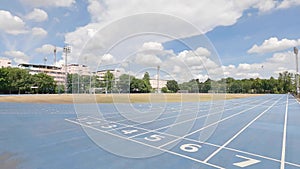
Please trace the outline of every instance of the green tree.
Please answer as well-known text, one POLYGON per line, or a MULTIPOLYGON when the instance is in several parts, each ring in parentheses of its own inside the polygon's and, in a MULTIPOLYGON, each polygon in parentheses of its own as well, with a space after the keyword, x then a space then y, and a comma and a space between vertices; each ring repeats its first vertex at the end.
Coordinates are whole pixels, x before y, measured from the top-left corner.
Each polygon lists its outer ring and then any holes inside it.
POLYGON ((278 81, 280 89, 280 93, 285 93, 294 91, 294 86, 292 82, 292 80, 293 74, 288 72, 289 71, 286 71, 282 73, 279 73, 278 81))
POLYGON ((32 76, 33 81, 33 85, 39 88, 37 88, 38 93, 51 93, 51 94, 55 93, 56 85, 56 81, 55 83, 54 78, 44 73, 39 73, 32 76))
POLYGON ((107 71, 104 76, 104 79, 101 86, 104 87, 105 87, 106 91, 107 92, 111 91, 113 86, 114 86, 114 75, 109 71, 107 71))
POLYGON ((152 88, 151 84, 150 83, 150 76, 148 72, 145 72, 143 79, 145 86, 145 93, 147 93, 151 92, 152 88))
POLYGON ((143 80, 142 79, 134 78, 133 78, 130 84, 130 92, 133 93, 145 93, 147 90, 147 88, 143 80))
POLYGON ((31 76, 27 70, 16 68, 6 68, 7 74, 7 90, 8 90, 10 94, 15 93, 25 93, 30 91, 30 87, 32 86, 32 81, 31 76))
POLYGON ((178 82, 174 80, 170 80, 166 82, 168 83, 166 85, 168 89, 169 90, 173 93, 176 93, 179 89, 178 82))
POLYGON ((169 92, 167 87, 162 87, 161 91, 164 93, 168 93, 169 92))

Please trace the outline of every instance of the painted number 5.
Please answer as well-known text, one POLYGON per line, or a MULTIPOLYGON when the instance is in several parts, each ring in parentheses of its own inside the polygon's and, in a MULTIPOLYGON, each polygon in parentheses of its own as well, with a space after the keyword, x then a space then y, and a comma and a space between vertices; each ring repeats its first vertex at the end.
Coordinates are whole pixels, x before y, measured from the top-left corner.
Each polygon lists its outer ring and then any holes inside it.
POLYGON ((180 149, 187 152, 194 153, 192 152, 197 152, 201 146, 196 144, 184 144, 180 146, 180 149))
POLYGON ((145 141, 146 140, 153 142, 156 142, 161 140, 166 137, 163 136, 154 134, 155 135, 148 136, 150 137, 145 137, 145 141))

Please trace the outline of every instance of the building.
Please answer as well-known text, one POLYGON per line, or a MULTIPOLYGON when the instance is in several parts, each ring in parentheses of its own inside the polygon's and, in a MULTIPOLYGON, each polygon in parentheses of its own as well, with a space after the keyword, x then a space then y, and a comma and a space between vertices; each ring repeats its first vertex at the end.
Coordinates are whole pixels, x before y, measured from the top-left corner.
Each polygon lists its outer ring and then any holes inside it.
POLYGON ((11 60, 7 58, 0 58, 0 68, 11 67, 12 67, 11 62, 11 60))
POLYGON ((32 75, 40 73, 44 73, 54 78, 58 85, 65 85, 65 81, 66 77, 65 73, 62 69, 61 67, 52 66, 46 65, 26 64, 19 64, 18 67, 22 69, 28 70, 31 75, 32 73, 32 75))
POLYGON ((100 81, 103 81, 105 76, 105 75, 108 71, 113 74, 113 75, 116 80, 120 77, 121 74, 120 70, 114 69, 108 69, 106 70, 102 70, 98 71, 95 73, 99 78, 100 81))
POLYGON ((159 92, 160 93, 161 93, 161 89, 164 87, 166 87, 167 81, 168 80, 158 79, 160 80, 156 79, 150 79, 150 82, 151 86, 154 90, 159 92))
MULTIPOLYGON (((71 64, 67 66, 67 72, 68 74, 72 74, 87 75, 91 75, 91 71, 90 71, 88 66, 84 65, 76 64, 71 64)), ((65 71, 65 67, 63 66, 62 70, 65 71)))

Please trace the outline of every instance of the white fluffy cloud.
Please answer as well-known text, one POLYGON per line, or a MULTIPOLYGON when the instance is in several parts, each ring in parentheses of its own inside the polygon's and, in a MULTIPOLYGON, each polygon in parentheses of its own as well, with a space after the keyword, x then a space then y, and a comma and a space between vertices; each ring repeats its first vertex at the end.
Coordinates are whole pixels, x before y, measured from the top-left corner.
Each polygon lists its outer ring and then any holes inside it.
POLYGON ((29 32, 26 30, 25 23, 21 18, 17 16, 13 16, 9 11, 0 10, 0 30, 4 31, 6 33, 15 35, 27 33, 29 32))
POLYGON ((145 50, 163 50, 163 47, 161 43, 155 42, 147 42, 143 44, 142 48, 145 50))
POLYGON ((249 52, 247 53, 263 53, 274 52, 283 50, 294 47, 295 46, 300 46, 300 39, 296 40, 290 40, 285 38, 285 39, 278 40, 278 38, 276 37, 270 37, 272 38, 265 40, 259 47, 257 44, 253 45, 253 47, 247 51, 249 52))
POLYGON ((240 63, 237 67, 233 65, 223 66, 224 72, 224 74, 228 77, 232 77, 240 79, 243 78, 269 78, 270 76, 277 77, 279 72, 287 71, 295 73, 295 59, 294 55, 292 51, 287 51, 289 52, 274 53, 273 56, 260 63, 255 63, 251 64, 245 63, 240 63))
POLYGON ((30 59, 31 58, 24 53, 20 51, 7 51, 3 53, 5 54, 4 55, 8 56, 9 57, 13 57, 14 62, 18 63, 16 64, 24 63, 28 63, 28 62, 30 59))
POLYGON ((39 48, 35 49, 36 52, 44 54, 53 54, 54 50, 55 48, 56 50, 56 52, 62 52, 63 49, 60 47, 56 47, 53 45, 49 44, 45 44, 39 48))
POLYGON ((32 35, 37 36, 43 37, 47 35, 49 33, 47 31, 42 28, 38 27, 34 27, 33 29, 32 27, 32 35))
POLYGON ((283 9, 292 7, 293 6, 300 5, 300 0, 283 0, 282 2, 278 7, 279 9, 283 9))
POLYGON ((102 15, 103 15, 105 10, 103 6, 100 2, 99 0, 89 0, 88 11, 91 15, 92 21, 94 22, 101 21, 103 17, 102 15))
POLYGON ((36 8, 33 8, 35 9, 24 17, 28 20, 32 20, 37 22, 41 22, 46 20, 48 19, 48 15, 44 10, 36 8))
POLYGON ((75 3, 75 0, 19 0, 25 5, 27 5, 35 7, 45 7, 49 6, 58 7, 68 7, 75 3))

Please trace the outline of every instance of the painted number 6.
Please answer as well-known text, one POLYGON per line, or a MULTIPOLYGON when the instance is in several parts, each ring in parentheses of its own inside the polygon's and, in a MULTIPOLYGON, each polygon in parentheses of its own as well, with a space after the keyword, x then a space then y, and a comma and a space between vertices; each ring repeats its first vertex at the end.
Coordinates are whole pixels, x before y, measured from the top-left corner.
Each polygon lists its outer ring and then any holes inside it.
POLYGON ((194 153, 192 152, 197 152, 201 146, 196 144, 184 144, 180 146, 180 149, 187 152, 194 153))

